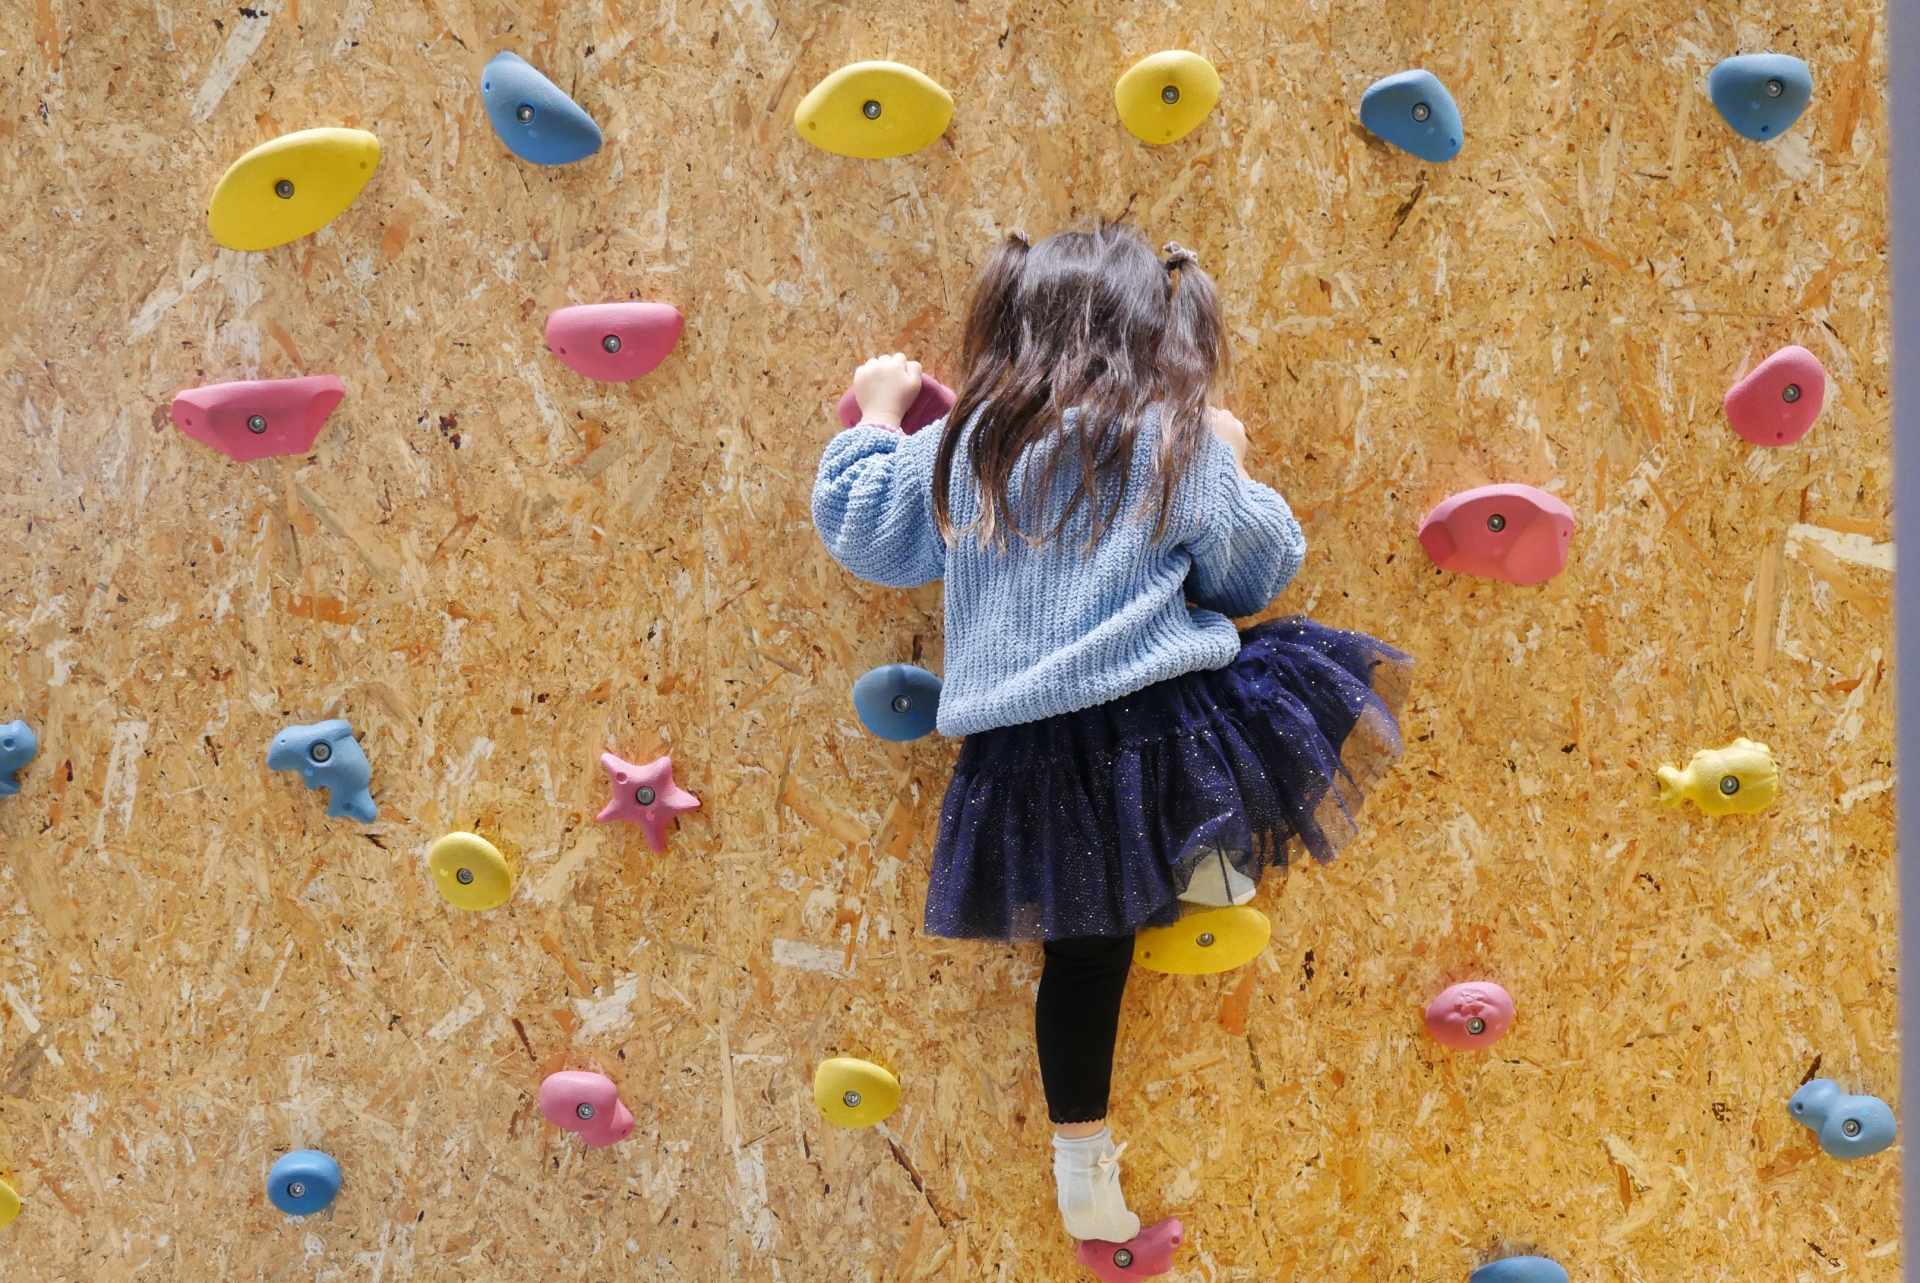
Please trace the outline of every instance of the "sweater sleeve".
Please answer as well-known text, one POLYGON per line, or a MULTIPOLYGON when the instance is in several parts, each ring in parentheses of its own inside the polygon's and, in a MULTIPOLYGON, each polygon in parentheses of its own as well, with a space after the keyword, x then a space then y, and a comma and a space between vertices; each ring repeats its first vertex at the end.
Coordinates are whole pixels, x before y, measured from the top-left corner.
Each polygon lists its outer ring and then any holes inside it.
POLYGON ((943 424, 935 424, 910 437, 880 427, 861 426, 838 433, 828 445, 819 465, 812 495, 813 524, 832 557, 847 570, 864 580, 894 588, 916 587, 945 576, 946 548, 934 521, 930 496, 933 464, 943 424))
POLYGON ((1194 461, 1195 530, 1186 542, 1192 561, 1187 582, 1187 596, 1197 605, 1236 619, 1264 609, 1297 574, 1306 553, 1305 535, 1285 500, 1266 484, 1240 479, 1229 448, 1210 434, 1194 461))

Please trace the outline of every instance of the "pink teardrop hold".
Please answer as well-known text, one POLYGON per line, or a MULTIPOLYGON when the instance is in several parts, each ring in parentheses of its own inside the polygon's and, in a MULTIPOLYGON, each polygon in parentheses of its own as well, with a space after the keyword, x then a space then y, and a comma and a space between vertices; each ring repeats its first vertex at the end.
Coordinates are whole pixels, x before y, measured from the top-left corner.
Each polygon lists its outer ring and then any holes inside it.
POLYGON ((1572 510, 1558 498, 1538 488, 1522 484, 1496 484, 1461 492, 1441 502, 1426 516, 1418 535, 1431 560, 1444 569, 1523 585, 1539 584, 1557 576, 1564 568, 1571 534, 1576 524, 1572 510))
POLYGON ((619 1098, 616 1084, 604 1075, 586 1071, 560 1071, 545 1077, 539 1091, 539 1106, 544 1117, 555 1126, 578 1133, 589 1147, 611 1146, 626 1138, 633 1130, 634 1118, 619 1098), (579 1106, 583 1104, 592 1106, 593 1118, 580 1118, 579 1106))
POLYGON ((1798 345, 1788 346, 1770 356, 1725 394, 1722 402, 1730 424, 1740 436, 1758 445, 1776 448, 1794 443, 1807 433, 1823 407, 1826 379, 1824 368, 1813 353, 1798 345), (1799 390, 1794 400, 1787 399, 1790 386, 1799 390))
POLYGON ((1184 1241, 1183 1226, 1177 1218, 1169 1218, 1144 1229, 1133 1239, 1123 1244, 1097 1240, 1084 1240, 1079 1243, 1076 1254, 1079 1262, 1106 1283, 1123 1283, 1164 1274, 1171 1270, 1174 1252, 1184 1241), (1126 1264, 1122 1265, 1115 1257, 1119 1253, 1126 1264))
MULTIPOLYGON (((956 400, 956 394, 930 376, 923 374, 920 393, 903 417, 902 430, 904 435, 911 435, 944 417, 952 408, 956 400)), ((837 412, 844 427, 850 428, 859 425, 861 415, 860 408, 852 388, 848 387, 838 404, 837 412)))
POLYGON ((1473 981, 1456 984, 1446 989, 1431 1002, 1425 1013, 1425 1025, 1436 1041, 1456 1050, 1481 1050, 1494 1044, 1510 1029, 1514 1019, 1514 1002, 1504 987, 1492 982, 1473 981), (1485 1023, 1480 1033, 1472 1033, 1471 1022, 1477 1018, 1485 1023))
POLYGON ((330 415, 344 397, 344 385, 337 376, 325 375, 278 380, 237 381, 181 390, 172 401, 171 416, 183 434, 242 462, 273 456, 307 453, 330 415), (248 426, 255 415, 266 421, 264 430, 256 434, 248 426))
POLYGON ((671 305, 645 302, 624 302, 572 306, 555 310, 546 321, 545 334, 549 347, 565 365, 585 376, 603 382, 624 382, 639 378, 655 368, 674 349, 685 325, 681 312, 671 305), (609 336, 618 342, 609 346, 609 336))

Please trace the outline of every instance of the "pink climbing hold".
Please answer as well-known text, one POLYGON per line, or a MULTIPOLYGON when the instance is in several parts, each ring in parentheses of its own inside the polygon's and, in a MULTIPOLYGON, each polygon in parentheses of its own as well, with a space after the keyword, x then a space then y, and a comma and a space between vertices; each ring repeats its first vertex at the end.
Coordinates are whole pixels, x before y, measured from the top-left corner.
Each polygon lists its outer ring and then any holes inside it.
POLYGON ((1078 1246, 1076 1259, 1106 1283, 1123 1283, 1167 1273, 1172 1267, 1173 1254, 1183 1241, 1183 1226, 1177 1218, 1169 1218, 1145 1229, 1124 1244, 1097 1240, 1082 1240, 1078 1246))
POLYGON ((1465 982, 1448 987, 1430 1003, 1425 1014, 1426 1027, 1435 1040, 1455 1050, 1481 1050, 1498 1041, 1511 1027, 1514 1017, 1513 999, 1502 986, 1491 982, 1465 982))
POLYGON ((550 348, 563 363, 584 376, 604 382, 623 382, 639 378, 655 368, 674 348, 685 326, 682 314, 671 305, 643 301, 572 306, 553 311, 547 319, 545 334, 550 348))
POLYGON ((1788 346, 1771 355, 1723 396, 1723 406, 1731 426, 1740 436, 1760 446, 1773 447, 1789 445, 1804 436, 1822 410, 1827 375, 1816 355, 1801 346, 1788 346))
MULTIPOLYGON (((956 394, 929 375, 923 374, 920 392, 903 417, 902 430, 905 435, 911 435, 944 417, 955 404, 956 394)), ((850 428, 858 425, 861 418, 861 411, 853 389, 849 386, 838 403, 838 415, 844 427, 850 428)))
POLYGON ((617 1085, 603 1074, 582 1071, 564 1071, 551 1074, 543 1081, 539 1091, 539 1106, 544 1117, 555 1126, 578 1133, 589 1147, 611 1146, 626 1138, 634 1129, 634 1117, 619 1099, 617 1085))
POLYGON ((1574 513, 1563 501, 1544 491, 1524 484, 1496 484, 1465 491, 1445 499, 1426 516, 1418 536, 1432 560, 1443 569, 1524 585, 1538 584, 1556 576, 1564 569, 1570 537, 1575 525, 1574 513))
POLYGON ((654 853, 665 851, 667 825, 680 815, 700 808, 700 800, 674 783, 671 757, 665 755, 646 765, 631 764, 609 752, 602 752, 600 763, 611 779, 613 790, 611 800, 595 818, 600 822, 627 820, 640 825, 654 853))
POLYGON ((277 380, 238 381, 185 389, 175 395, 170 415, 183 434, 242 462, 273 456, 306 453, 330 415, 344 397, 345 388, 338 376, 326 375, 277 380))

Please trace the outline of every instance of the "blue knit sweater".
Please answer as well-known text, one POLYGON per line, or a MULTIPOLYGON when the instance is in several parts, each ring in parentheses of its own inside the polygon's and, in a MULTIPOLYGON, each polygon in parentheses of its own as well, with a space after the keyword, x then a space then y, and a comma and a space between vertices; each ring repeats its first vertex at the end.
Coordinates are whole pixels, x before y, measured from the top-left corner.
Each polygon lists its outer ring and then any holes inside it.
MULTIPOLYGON (((1175 494, 1165 535, 1153 540, 1151 521, 1138 516, 1137 497, 1150 494, 1159 418, 1150 412, 1136 438, 1126 503, 1093 551, 1084 551, 1090 521, 1083 503, 1059 539, 1037 548, 1015 538, 1006 550, 987 547, 965 532, 950 547, 941 539, 933 516, 932 475, 944 420, 908 437, 877 426, 858 426, 835 435, 821 459, 812 496, 813 521, 831 556, 855 575, 883 586, 913 587, 945 577, 945 674, 937 727, 947 735, 964 735, 1093 707, 1179 674, 1225 667, 1240 650, 1232 619, 1262 611, 1296 574, 1306 552, 1303 532, 1282 497, 1265 485, 1240 479, 1229 448, 1208 432, 1175 494)), ((962 532, 979 513, 963 438, 953 466, 952 518, 962 532)), ((1078 468, 1066 465, 1055 499, 1071 490, 1078 468)), ((1016 470, 1011 496, 1021 502, 1021 470, 1016 470)))

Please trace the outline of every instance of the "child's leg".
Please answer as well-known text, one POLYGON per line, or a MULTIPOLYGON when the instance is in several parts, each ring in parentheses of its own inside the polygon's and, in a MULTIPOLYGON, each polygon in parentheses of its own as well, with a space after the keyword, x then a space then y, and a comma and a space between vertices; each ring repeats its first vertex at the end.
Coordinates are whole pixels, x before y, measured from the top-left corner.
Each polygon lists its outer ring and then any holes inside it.
POLYGON ((1058 1127, 1054 1143, 1058 1203, 1068 1232, 1075 1238, 1126 1241, 1139 1233, 1139 1219, 1127 1209, 1118 1183, 1117 1153, 1105 1125, 1120 1009, 1132 957, 1133 939, 1129 937, 1076 937, 1046 942, 1044 966, 1036 1002, 1036 1040, 1049 1115, 1058 1127))

